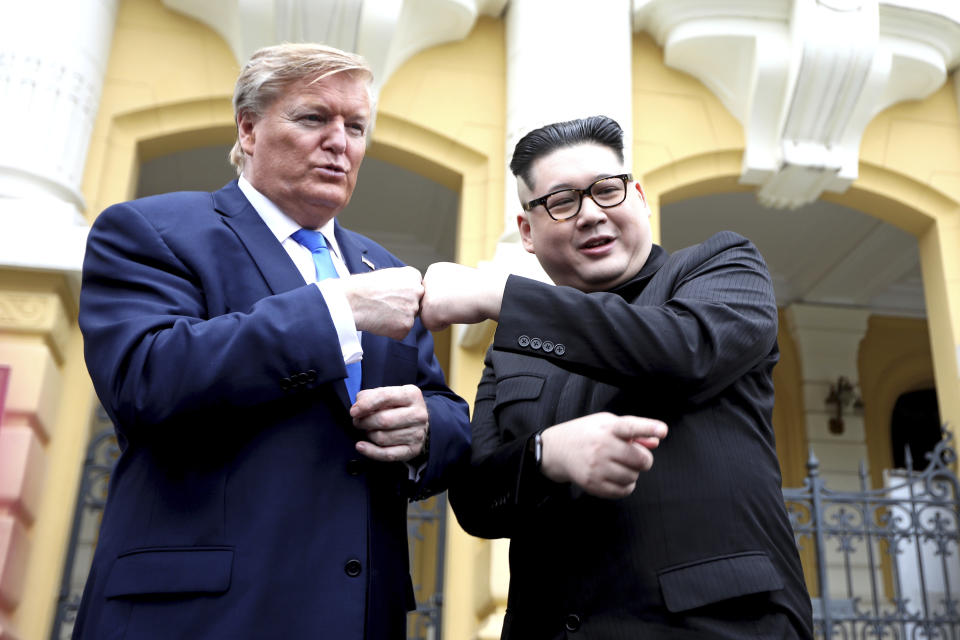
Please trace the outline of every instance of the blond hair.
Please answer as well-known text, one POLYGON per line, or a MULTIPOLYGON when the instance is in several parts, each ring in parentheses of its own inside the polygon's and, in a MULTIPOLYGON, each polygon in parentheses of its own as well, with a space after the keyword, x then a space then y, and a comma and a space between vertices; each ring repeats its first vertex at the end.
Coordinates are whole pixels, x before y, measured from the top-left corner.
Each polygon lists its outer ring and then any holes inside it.
MULTIPOLYGON (((234 117, 237 122, 241 113, 261 116, 289 85, 304 79, 315 81, 340 73, 356 74, 366 85, 368 90, 373 76, 371 68, 363 57, 325 45, 308 43, 288 43, 261 48, 255 52, 244 66, 237 80, 233 97, 234 117)), ((238 175, 242 173, 245 155, 240 145, 238 130, 238 138, 229 154, 229 161, 236 167, 238 175)))

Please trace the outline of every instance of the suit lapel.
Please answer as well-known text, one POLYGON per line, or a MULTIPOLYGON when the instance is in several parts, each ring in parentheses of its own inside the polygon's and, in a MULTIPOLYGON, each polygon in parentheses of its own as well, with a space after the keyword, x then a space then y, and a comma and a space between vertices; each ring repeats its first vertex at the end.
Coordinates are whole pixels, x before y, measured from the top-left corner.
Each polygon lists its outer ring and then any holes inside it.
POLYGON ((282 293, 304 285, 303 278, 284 249, 234 181, 213 194, 215 209, 222 214, 222 221, 235 232, 245 247, 273 293, 282 293))
POLYGON ((355 234, 347 232, 338 222, 335 222, 335 233, 338 244, 342 252, 343 259, 348 269, 351 274, 358 274, 367 273, 378 268, 368 257, 368 248, 355 234))
MULTIPOLYGON (((282 293, 305 285, 303 278, 281 244, 240 190, 234 181, 213 194, 215 210, 220 213, 225 224, 235 232, 245 247, 273 293, 282 293)), ((366 247, 356 241, 336 223, 335 232, 346 264, 350 273, 363 273, 370 270, 365 261, 366 247)), ((377 351, 377 337, 364 332, 361 343, 365 354, 369 351, 372 357, 377 351)), ((351 406, 345 383, 341 380, 333 383, 335 391, 346 409, 351 406)), ((368 360, 366 354, 362 363, 363 388, 367 387, 368 378, 375 377, 375 371, 367 371, 368 360)))

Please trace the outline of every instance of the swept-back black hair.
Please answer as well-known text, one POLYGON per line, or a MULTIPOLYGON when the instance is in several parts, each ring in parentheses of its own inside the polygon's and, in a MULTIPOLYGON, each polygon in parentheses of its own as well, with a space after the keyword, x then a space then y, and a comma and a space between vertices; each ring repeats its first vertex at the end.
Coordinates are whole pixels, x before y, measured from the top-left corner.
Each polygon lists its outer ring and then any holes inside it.
POLYGON ((600 115, 550 124, 529 132, 516 144, 510 165, 511 172, 522 180, 531 189, 531 168, 534 162, 541 157, 561 148, 583 143, 593 143, 609 147, 623 163, 623 130, 616 121, 606 116, 600 115))

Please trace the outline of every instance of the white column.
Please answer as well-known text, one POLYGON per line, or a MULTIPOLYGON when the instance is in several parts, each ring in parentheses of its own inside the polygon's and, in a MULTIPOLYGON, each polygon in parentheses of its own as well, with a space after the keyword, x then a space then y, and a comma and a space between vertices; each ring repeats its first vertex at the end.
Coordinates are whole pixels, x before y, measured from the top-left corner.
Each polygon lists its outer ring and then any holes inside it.
POLYGON ((858 358, 859 346, 866 333, 869 313, 865 310, 803 304, 793 304, 787 310, 788 325, 800 356, 807 438, 821 462, 821 471, 833 489, 858 490, 857 477, 859 461, 868 459, 862 415, 854 415, 848 406, 843 415, 844 425, 843 434, 832 433, 829 428, 830 417, 836 416, 834 410, 825 404, 831 387, 842 375, 854 385, 858 384, 858 358))
POLYGON ((97 111, 113 33, 117 0, 53 0, 49 1, 6 3, 0 25, 0 214, 0 267, 19 267, 78 272, 81 266, 87 227, 82 215, 84 207, 81 189, 88 147, 97 111))
MULTIPOLYGON (((587 4, 580 0, 511 0, 506 13, 506 35, 507 57, 506 161, 508 165, 516 142, 532 129, 554 122, 596 115, 606 115, 616 120, 624 129, 625 157, 629 168, 632 145, 631 0, 594 0, 587 4)), ((514 179, 507 165, 505 185, 505 238, 515 238, 517 213, 519 209, 514 179)))
MULTIPOLYGON (((546 281, 550 280, 535 258, 520 245, 516 216, 521 210, 516 191, 516 180, 508 167, 516 143, 529 131, 550 123, 596 115, 606 115, 616 120, 624 130, 624 153, 626 166, 631 167, 632 135, 632 36, 630 0, 593 0, 587 10, 582 0, 510 0, 506 13, 507 80, 506 135, 504 167, 504 232, 490 261, 477 266, 546 281)), ((460 326, 459 345, 466 347, 478 347, 489 341, 493 325, 488 321, 480 324, 460 326)))
MULTIPOLYGON (((858 382, 858 358, 859 346, 866 333, 869 313, 865 310, 801 304, 793 304, 787 310, 788 327, 797 347, 801 366, 806 429, 808 441, 820 462, 820 470, 828 488, 837 491, 860 491, 858 471, 860 461, 868 460, 863 419, 846 407, 843 415, 844 427, 842 434, 830 432, 829 420, 837 414, 824 401, 841 375, 856 386, 858 382)), ((825 550, 830 593, 836 598, 845 598, 846 576, 843 556, 835 544, 830 543, 825 550)), ((859 562, 862 554, 855 556, 851 568, 856 593, 869 593, 870 574, 865 563, 859 562)))

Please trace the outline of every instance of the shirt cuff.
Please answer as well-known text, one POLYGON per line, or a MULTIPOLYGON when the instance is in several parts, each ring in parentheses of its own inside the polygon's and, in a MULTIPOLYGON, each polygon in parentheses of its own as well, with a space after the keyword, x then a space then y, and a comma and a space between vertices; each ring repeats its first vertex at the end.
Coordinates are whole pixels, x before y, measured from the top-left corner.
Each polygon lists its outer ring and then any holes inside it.
POLYGON ((408 470, 408 480, 415 483, 419 482, 421 477, 425 470, 429 462, 425 460, 417 465, 411 464, 411 461, 404 462, 408 470))
POLYGON ((357 331, 351 308, 344 292, 338 287, 332 286, 330 280, 323 280, 315 283, 323 296, 337 332, 345 364, 350 364, 361 361, 363 352, 360 341, 361 333, 357 331))

